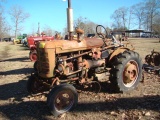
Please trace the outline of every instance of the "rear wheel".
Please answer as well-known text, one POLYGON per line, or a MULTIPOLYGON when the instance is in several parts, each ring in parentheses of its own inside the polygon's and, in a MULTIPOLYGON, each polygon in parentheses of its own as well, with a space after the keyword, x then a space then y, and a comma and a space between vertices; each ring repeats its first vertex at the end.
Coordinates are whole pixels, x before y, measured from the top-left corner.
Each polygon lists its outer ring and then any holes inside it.
POLYGON ((55 116, 57 116, 64 113, 69 111, 74 107, 75 107, 78 101, 78 95, 76 90, 72 85, 68 84, 63 84, 59 85, 53 88, 50 92, 47 99, 47 105, 48 105, 50 109, 52 114, 55 116))
POLYGON ((112 68, 110 72, 110 80, 113 86, 114 86, 114 90, 122 92, 126 92, 132 90, 137 86, 139 82, 142 78, 142 66, 141 59, 138 53, 131 51, 126 51, 123 53, 118 55, 115 60, 113 64, 112 68))

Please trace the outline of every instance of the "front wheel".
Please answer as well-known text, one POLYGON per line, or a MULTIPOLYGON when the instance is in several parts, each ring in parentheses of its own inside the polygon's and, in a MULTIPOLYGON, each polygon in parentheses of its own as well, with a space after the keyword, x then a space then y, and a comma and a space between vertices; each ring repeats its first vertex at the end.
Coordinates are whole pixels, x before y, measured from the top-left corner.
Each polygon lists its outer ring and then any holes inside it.
POLYGON ((33 67, 36 72, 38 71, 38 63, 39 62, 35 61, 33 67))
POLYGON ((132 90, 137 86, 139 82, 142 78, 142 66, 141 59, 138 53, 131 51, 125 51, 125 52, 118 55, 115 60, 113 64, 112 68, 110 72, 110 80, 116 91, 125 92, 132 90))
POLYGON ((47 105, 48 105, 50 109, 52 114, 55 116, 57 116, 64 113, 69 111, 74 107, 75 107, 78 101, 78 95, 76 90, 72 85, 68 84, 63 84, 59 85, 53 88, 50 92, 47 98, 47 105))
POLYGON ((29 56, 30 60, 34 62, 37 60, 37 52, 35 51, 30 51, 29 56))
POLYGON ((43 82, 39 80, 37 75, 35 74, 34 74, 30 76, 27 82, 27 89, 30 94, 34 94, 41 93, 48 90, 48 88, 47 87, 43 85, 43 82))

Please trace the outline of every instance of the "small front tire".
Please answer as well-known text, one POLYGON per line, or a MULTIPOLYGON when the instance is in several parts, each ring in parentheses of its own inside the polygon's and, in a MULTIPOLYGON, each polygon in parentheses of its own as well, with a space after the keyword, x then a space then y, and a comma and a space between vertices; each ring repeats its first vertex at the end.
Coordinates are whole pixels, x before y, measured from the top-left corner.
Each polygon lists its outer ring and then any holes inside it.
POLYGON ((48 105, 50 109, 52 114, 55 116, 59 116, 59 115, 69 111, 75 107, 78 101, 78 95, 76 90, 75 87, 71 86, 73 85, 67 84, 62 84, 60 85, 59 85, 53 88, 50 92, 47 98, 47 105, 48 105))
POLYGON ((35 61, 33 67, 36 72, 38 71, 38 63, 39 62, 35 61))
POLYGON ((27 82, 27 91, 31 94, 35 94, 43 92, 49 90, 38 80, 38 76, 36 74, 32 74, 29 78, 27 82))

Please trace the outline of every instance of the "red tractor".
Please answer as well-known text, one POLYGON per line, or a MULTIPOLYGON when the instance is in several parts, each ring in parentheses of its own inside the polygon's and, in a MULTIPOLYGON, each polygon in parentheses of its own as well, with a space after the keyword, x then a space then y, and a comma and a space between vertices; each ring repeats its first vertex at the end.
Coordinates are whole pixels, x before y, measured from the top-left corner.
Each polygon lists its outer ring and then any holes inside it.
POLYGON ((35 62, 37 59, 36 44, 41 41, 49 41, 54 40, 54 37, 52 36, 45 36, 45 34, 44 33, 40 34, 43 36, 31 36, 27 38, 28 44, 29 49, 30 47, 30 51, 29 56, 30 60, 35 62))

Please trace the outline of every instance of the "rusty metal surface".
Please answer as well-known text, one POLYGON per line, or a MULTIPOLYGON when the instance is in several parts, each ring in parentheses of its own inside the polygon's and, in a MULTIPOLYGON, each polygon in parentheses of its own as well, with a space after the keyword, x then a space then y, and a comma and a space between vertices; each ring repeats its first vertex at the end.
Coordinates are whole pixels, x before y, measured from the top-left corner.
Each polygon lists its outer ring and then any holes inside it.
POLYGON ((79 42, 76 40, 61 40, 51 41, 47 41, 43 42, 45 43, 45 49, 56 49, 56 53, 59 54, 57 53, 71 52, 75 51, 84 50, 90 49, 94 47, 101 47, 103 45, 103 41, 101 39, 95 38, 87 38, 79 42))
POLYGON ((129 62, 129 64, 128 62, 125 68, 125 75, 124 73, 125 79, 123 80, 127 83, 136 79, 138 72, 138 70, 136 69, 138 69, 136 65, 129 62))
MULTIPOLYGON (((80 54, 75 55, 71 57, 72 59, 74 58, 78 58, 86 54, 92 53, 91 57, 97 60, 101 58, 101 48, 104 43, 102 40, 103 39, 95 38, 86 38, 79 42, 76 40, 61 40, 49 41, 39 42, 41 43, 37 44, 37 47, 39 47, 38 52, 39 60, 40 60, 38 64, 39 64, 39 74, 40 76, 45 78, 49 78, 54 76, 53 71, 55 67, 55 63, 53 61, 57 60, 56 59, 56 54, 66 53, 66 54, 79 51, 88 50, 88 52, 84 52, 80 54), (43 59, 44 56, 44 61, 43 59), (43 49, 40 49, 41 48, 43 49)), ((113 51, 111 50, 109 54, 111 54, 109 60, 113 59, 112 58, 120 53, 124 52, 124 51, 129 49, 124 47, 123 47, 119 47, 119 48, 113 51)), ((109 45, 104 48, 109 49, 110 49, 116 46, 112 45, 110 45, 106 39, 106 43, 109 45)), ((66 58, 65 61, 70 59, 70 58, 66 58)), ((69 72, 68 74, 70 74, 69 72)))
POLYGON ((157 66, 159 66, 160 64, 160 52, 158 52, 153 50, 152 52, 151 50, 151 54, 146 55, 145 60, 146 63, 150 65, 157 66))
POLYGON ((119 47, 118 49, 114 50, 109 59, 110 60, 115 56, 119 54, 119 53, 123 53, 125 51, 130 49, 123 47, 119 47))

